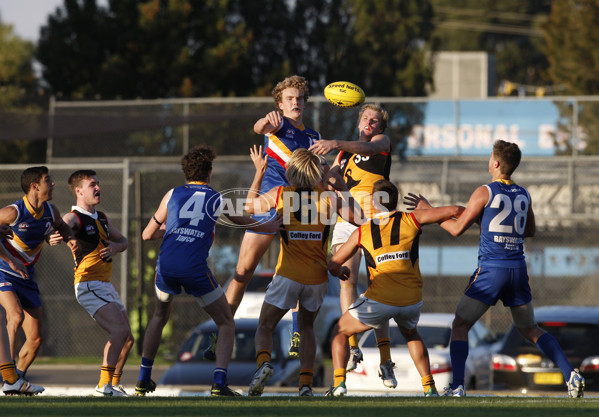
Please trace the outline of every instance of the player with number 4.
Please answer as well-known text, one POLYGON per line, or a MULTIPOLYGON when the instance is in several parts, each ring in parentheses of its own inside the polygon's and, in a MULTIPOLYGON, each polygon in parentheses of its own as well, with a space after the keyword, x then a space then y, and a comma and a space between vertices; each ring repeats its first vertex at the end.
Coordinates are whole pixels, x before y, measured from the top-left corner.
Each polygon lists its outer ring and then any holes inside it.
MULTIPOLYGON (((516 184, 511 178, 521 159, 521 152, 517 144, 496 140, 489 162, 489 171, 492 176, 492 182, 477 188, 472 194, 465 210, 458 218, 445 221, 440 225, 454 236, 459 236, 475 222, 480 223, 480 239, 478 265, 457 307, 453 323, 450 350, 453 373, 453 383, 444 391, 445 396, 461 397, 466 395, 464 376, 469 347, 468 342, 468 332, 473 325, 489 308, 501 300, 505 306, 510 308, 513 320, 520 334, 536 346, 559 367, 564 376, 570 397, 583 397, 585 384, 584 379, 571 365, 555 338, 538 327, 534 317, 531 292, 523 248, 524 238, 533 236, 535 232, 535 219, 530 195, 526 189, 516 184)), ((416 208, 430 208, 430 204, 420 196, 411 195, 411 205, 416 208)))
MULTIPOLYGON (((169 190, 164 196, 157 210, 142 233, 143 240, 162 239, 156 268, 155 285, 156 301, 154 314, 147 326, 144 339, 139 380, 136 386, 136 395, 143 396, 157 388, 151 378, 152 366, 160 344, 163 329, 169 319, 174 295, 181 293, 183 287, 188 294, 195 296, 200 306, 207 312, 217 325, 219 332, 215 355, 214 383, 211 390, 212 396, 236 396, 241 395, 227 387, 227 370, 234 344, 235 326, 232 312, 222 289, 208 267, 207 260, 214 238, 215 224, 223 208, 223 202, 220 194, 208 185, 212 175, 212 163, 216 156, 211 148, 204 146, 195 146, 182 158, 182 167, 187 183, 169 190)), ((281 224, 279 215, 269 222, 259 223, 249 217, 226 215, 231 221, 257 231, 275 233, 281 224)))

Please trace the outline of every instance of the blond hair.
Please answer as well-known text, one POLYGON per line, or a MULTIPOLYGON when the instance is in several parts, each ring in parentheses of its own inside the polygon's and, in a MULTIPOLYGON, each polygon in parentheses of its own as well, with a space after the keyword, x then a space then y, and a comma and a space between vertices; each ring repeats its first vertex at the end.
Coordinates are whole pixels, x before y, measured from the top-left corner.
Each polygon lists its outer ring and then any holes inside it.
POLYGON ((312 189, 322 180, 323 172, 323 167, 319 156, 306 149, 301 148, 295 150, 287 164, 286 176, 289 183, 296 188, 305 189, 312 189))
POLYGON ((358 124, 361 119, 363 114, 366 110, 372 110, 380 113, 381 117, 381 134, 385 131, 388 125, 388 112, 380 106, 376 104, 372 103, 365 103, 361 108, 359 113, 358 124))

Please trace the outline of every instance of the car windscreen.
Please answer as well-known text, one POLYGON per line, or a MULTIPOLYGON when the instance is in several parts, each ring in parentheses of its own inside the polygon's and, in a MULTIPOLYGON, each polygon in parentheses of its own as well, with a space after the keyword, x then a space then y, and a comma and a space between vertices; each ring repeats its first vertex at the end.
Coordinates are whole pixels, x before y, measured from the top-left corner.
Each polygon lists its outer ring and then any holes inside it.
MULTIPOLYGON (((203 357, 204 351, 210 347, 212 343, 214 332, 202 332, 200 333, 195 333, 185 341, 178 355, 178 360, 186 362, 189 361, 203 361, 203 357)), ((255 336, 255 330, 240 330, 236 329, 234 345, 231 361, 255 361, 255 346, 254 342, 255 336)), ((273 346, 277 346, 280 342, 278 332, 273 333, 273 346)), ((271 360, 276 361, 277 350, 273 348, 271 360)))
MULTIPOLYGON (((555 321, 550 322, 539 322, 539 327, 554 336, 567 356, 579 356, 583 357, 597 354, 597 345, 599 342, 599 329, 596 325, 581 323, 570 323, 555 321)), ((540 353, 537 347, 523 338, 513 326, 506 336, 505 344, 501 350, 504 353, 513 356, 528 353, 540 353)))
MULTIPOLYGON (((427 348, 443 348, 448 346, 450 337, 451 330, 449 327, 433 326, 418 326, 418 331, 422 338, 427 348)), ((404 337, 396 326, 390 326, 390 341, 391 347, 406 347, 407 343, 404 337)), ((365 347, 377 347, 376 338, 374 332, 369 332, 362 346, 365 347)))

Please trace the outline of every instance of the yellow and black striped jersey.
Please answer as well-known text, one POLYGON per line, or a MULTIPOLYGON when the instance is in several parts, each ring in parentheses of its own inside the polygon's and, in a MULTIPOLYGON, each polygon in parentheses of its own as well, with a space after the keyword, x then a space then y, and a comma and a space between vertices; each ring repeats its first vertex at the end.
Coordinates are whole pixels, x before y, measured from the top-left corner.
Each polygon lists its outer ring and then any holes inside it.
POLYGON ((327 261, 328 239, 333 215, 336 215, 333 206, 333 201, 328 197, 332 194, 321 188, 316 188, 312 190, 299 190, 292 186, 278 188, 276 211, 284 216, 285 231, 281 231, 280 251, 275 273, 300 283, 312 285, 326 282, 328 278, 327 269, 327 261))
POLYGON ((110 282, 112 271, 112 260, 105 260, 100 257, 99 251, 107 245, 109 241, 108 222, 106 215, 102 212, 97 211, 92 214, 74 205, 72 211, 79 219, 80 226, 75 236, 81 246, 81 252, 75 258, 76 265, 74 275, 74 283, 89 281, 101 281, 110 282))
POLYGON ((362 247, 370 278, 369 286, 365 294, 368 298, 384 304, 396 306, 404 306, 416 304, 422 300, 422 278, 419 268, 419 237, 421 233, 421 229, 413 214, 399 211, 376 214, 373 219, 359 228, 359 245, 362 247))
MULTIPOLYGON (((372 192, 372 188, 375 182, 381 179, 389 179, 389 175, 391 163, 391 156, 390 152, 381 153, 369 156, 365 156, 342 151, 337 158, 341 173, 353 197, 360 205, 364 211, 366 218, 371 218, 373 213, 371 208, 372 192)), ((339 216, 338 221, 343 221, 339 216)))

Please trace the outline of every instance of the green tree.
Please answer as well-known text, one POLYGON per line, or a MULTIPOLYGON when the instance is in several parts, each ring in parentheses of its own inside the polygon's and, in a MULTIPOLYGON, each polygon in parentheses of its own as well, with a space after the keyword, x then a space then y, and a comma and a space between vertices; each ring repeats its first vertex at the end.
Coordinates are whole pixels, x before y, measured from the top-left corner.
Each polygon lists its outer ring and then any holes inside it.
POLYGON ((31 42, 20 39, 13 31, 13 26, 4 24, 0 21, 0 108, 4 110, 21 106, 36 92, 37 82, 33 69, 33 62, 34 46, 31 42))
POLYGON ((0 163, 25 163, 33 161, 39 162, 43 160, 45 142, 40 140, 28 140, 32 132, 43 131, 43 119, 41 115, 40 98, 37 92, 37 81, 33 69, 34 46, 31 42, 21 39, 14 33, 12 25, 3 24, 0 19, 0 125, 2 125, 0 147, 0 163), (27 130, 27 134, 22 133, 27 130))
MULTIPOLYGON (((543 27, 545 32, 546 46, 545 50, 549 63, 548 73, 558 92, 565 95, 594 95, 599 94, 599 55, 596 51, 595 45, 599 42, 599 34, 596 29, 599 22, 599 0, 573 0, 568 2, 562 1, 556 1, 552 3, 552 9, 549 18, 543 27)), ((597 154, 599 150, 599 106, 592 102, 580 104, 577 117, 581 132, 572 132, 572 120, 573 106, 560 103, 560 112, 564 121, 560 125, 560 129, 570 137, 584 135, 586 142, 586 147, 582 147, 577 150, 586 154, 597 154)), ((564 153, 570 154, 574 145, 572 142, 559 143, 564 153)))

